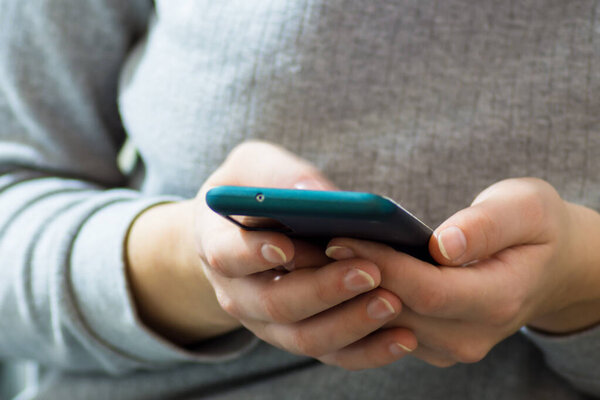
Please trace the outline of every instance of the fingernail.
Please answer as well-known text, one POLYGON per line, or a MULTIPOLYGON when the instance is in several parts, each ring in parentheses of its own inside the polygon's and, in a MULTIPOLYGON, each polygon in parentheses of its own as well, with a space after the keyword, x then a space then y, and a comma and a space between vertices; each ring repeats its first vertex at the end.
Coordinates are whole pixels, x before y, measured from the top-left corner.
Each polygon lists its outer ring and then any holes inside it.
POLYGON ((440 251, 445 258, 451 261, 457 260, 465 253, 467 245, 466 237, 460 228, 453 226, 443 230, 437 234, 437 240, 440 251))
POLYGON ((355 256, 354 252, 349 248, 340 246, 331 246, 327 248, 325 252, 328 257, 333 259, 340 260, 352 258, 356 257, 355 256))
POLYGON ((326 188, 322 183, 317 180, 313 179, 308 179, 295 183, 294 186, 295 189, 304 190, 325 190, 326 188))
POLYGON ((361 292, 369 290, 375 288, 375 282, 373 278, 367 273, 359 269, 354 268, 345 275, 344 280, 344 284, 347 289, 353 291, 361 292))
POLYGON ((411 352, 413 350, 399 343, 393 343, 389 346, 389 350, 394 356, 399 357, 411 352))
POLYGON ((287 263, 287 258, 285 254, 282 249, 276 246, 269 244, 264 244, 261 248, 261 252, 266 261, 270 263, 281 265, 287 263))
POLYGON ((367 307, 367 313, 371 318, 380 320, 389 318, 391 316, 396 312, 390 302, 380 296, 370 301, 367 307))
POLYGON ((286 270, 291 272, 292 271, 295 269, 295 262, 292 258, 292 260, 284 264, 282 267, 286 270))

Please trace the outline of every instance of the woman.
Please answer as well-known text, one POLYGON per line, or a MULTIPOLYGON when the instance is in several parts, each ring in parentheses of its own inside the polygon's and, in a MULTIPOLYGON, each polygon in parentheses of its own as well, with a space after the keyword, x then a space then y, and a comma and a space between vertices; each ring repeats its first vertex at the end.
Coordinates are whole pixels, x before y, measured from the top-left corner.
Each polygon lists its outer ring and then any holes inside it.
POLYGON ((484 396, 519 398, 572 398, 600 393, 597 359, 600 340, 597 257, 600 186, 595 95, 598 84, 596 1, 526 1, 507 5, 494 2, 375 1, 223 2, 195 1, 120 2, 107 0, 22 2, 1 0, 0 98, 2 190, 0 351, 10 373, 23 377, 18 398, 357 398, 480 398, 484 396), (429 247, 439 266, 428 265, 376 243, 337 238, 329 244, 327 252, 273 233, 243 233, 207 209, 202 198, 207 188, 221 184, 372 191, 392 197, 437 228, 429 247), (117 155, 126 137, 139 153, 138 166, 130 172, 118 167, 117 155), (24 368, 12 360, 30 360, 24 368))

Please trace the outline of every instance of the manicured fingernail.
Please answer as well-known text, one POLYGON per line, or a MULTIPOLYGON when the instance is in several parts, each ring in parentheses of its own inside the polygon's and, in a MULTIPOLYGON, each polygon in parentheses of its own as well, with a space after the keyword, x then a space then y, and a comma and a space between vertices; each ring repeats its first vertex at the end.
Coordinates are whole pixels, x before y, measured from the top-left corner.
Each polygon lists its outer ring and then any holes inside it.
POLYGON ((331 246, 326 249, 326 255, 330 258, 337 260, 341 260, 345 259, 354 258, 355 256, 354 252, 349 248, 340 246, 331 246))
POLYGON ((451 261, 457 260, 465 253, 467 246, 466 238, 461 229, 455 226, 453 226, 443 230, 436 235, 439 248, 440 251, 445 258, 451 261))
POLYGON ((389 346, 389 350, 394 356, 399 357, 411 352, 413 350, 399 343, 393 343, 389 346))
POLYGON ((285 254, 282 249, 276 246, 269 244, 264 244, 261 249, 262 256, 270 263, 277 264, 281 265, 287 263, 287 258, 285 254))
POLYGON ((375 282, 373 278, 367 273, 359 269, 354 268, 347 273, 344 278, 344 284, 347 289, 352 291, 363 292, 375 288, 375 282))
POLYGON ((367 312, 370 317, 374 319, 380 319, 378 320, 386 319, 395 314, 395 310, 389 301, 381 297, 378 297, 370 301, 367 307, 367 312))

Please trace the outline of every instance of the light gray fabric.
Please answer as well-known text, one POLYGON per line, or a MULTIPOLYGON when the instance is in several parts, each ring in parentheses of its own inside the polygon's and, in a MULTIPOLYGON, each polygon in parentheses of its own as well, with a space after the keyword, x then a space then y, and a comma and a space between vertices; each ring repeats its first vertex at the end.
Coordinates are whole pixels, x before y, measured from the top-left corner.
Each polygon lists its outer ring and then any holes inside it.
POLYGON ((253 337, 244 331, 211 341, 192 351, 176 348, 140 324, 130 298, 123 266, 123 241, 131 221, 144 209, 156 203, 190 197, 237 143, 254 137, 276 142, 312 161, 343 189, 371 191, 391 196, 433 226, 469 203, 477 192, 499 179, 528 175, 548 179, 566 199, 600 210, 600 138, 599 129, 600 33, 596 0, 527 0, 512 2, 460 0, 330 0, 262 1, 157 0, 155 15, 150 0, 0 0, 0 171, 0 355, 10 372, 12 359, 33 359, 41 366, 29 371, 27 399, 110 399, 206 397, 229 398, 535 398, 576 399, 582 390, 600 397, 600 328, 564 337, 548 337, 528 331, 514 336, 502 343, 481 363, 440 370, 408 358, 384 368, 357 373, 324 366, 261 344, 252 349, 253 337), (135 176, 125 176, 117 167, 117 153, 126 137, 137 147, 143 164, 135 176))

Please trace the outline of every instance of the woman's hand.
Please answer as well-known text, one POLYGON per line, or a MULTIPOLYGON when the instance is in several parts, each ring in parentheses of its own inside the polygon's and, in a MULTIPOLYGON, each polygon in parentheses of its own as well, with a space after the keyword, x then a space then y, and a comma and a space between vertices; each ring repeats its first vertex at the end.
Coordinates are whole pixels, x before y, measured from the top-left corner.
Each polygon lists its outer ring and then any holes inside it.
POLYGON ((600 267, 598 247, 600 243, 600 216, 592 210, 564 202, 548 183, 536 179, 513 179, 497 183, 480 194, 469 208, 460 211, 437 228, 430 242, 430 250, 440 267, 425 263, 380 244, 348 239, 335 239, 330 243, 328 254, 339 260, 344 259, 353 262, 371 261, 381 269, 383 287, 398 295, 405 306, 401 315, 387 327, 407 327, 416 335, 419 345, 412 355, 438 366, 448 366, 458 362, 476 362, 483 358, 493 346, 525 325, 549 332, 560 333, 581 329, 600 322, 600 267))
POLYGON ((186 343, 217 335, 244 325, 262 339, 289 352, 315 357, 348 368, 363 368, 387 364, 399 358, 416 345, 413 334, 402 328, 379 332, 364 338, 398 316, 402 306, 397 296, 379 286, 381 279, 379 269, 369 260, 331 262, 320 248, 273 232, 250 232, 242 230, 209 209, 205 202, 205 193, 212 187, 219 185, 232 185, 334 189, 315 167, 279 147, 259 142, 250 142, 237 147, 218 170, 204 184, 195 200, 155 207, 144 213, 132 227, 128 245, 130 273, 134 295, 142 316, 149 325, 173 340, 186 343), (284 266, 292 272, 281 271, 278 266, 284 266))

